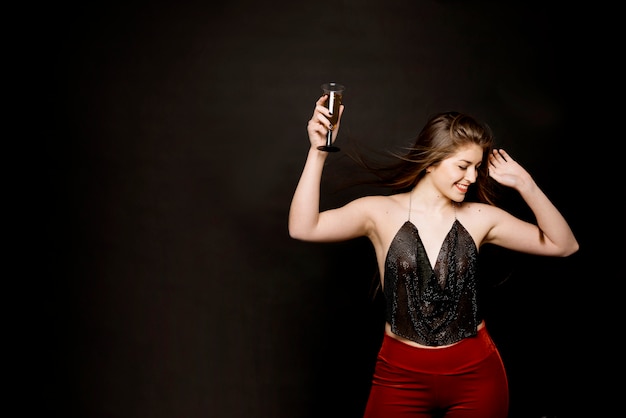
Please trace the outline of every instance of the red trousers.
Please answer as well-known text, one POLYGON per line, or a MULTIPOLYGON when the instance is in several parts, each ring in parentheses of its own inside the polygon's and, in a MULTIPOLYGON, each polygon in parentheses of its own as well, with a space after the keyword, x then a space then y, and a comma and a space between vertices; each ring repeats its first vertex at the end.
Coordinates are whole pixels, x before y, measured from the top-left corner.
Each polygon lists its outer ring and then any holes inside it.
POLYGON ((458 418, 507 418, 509 403, 508 381, 501 357, 486 328, 478 329, 477 336, 465 339, 450 347, 433 349, 412 347, 385 334, 377 359, 364 418, 427 418, 435 417, 458 418))

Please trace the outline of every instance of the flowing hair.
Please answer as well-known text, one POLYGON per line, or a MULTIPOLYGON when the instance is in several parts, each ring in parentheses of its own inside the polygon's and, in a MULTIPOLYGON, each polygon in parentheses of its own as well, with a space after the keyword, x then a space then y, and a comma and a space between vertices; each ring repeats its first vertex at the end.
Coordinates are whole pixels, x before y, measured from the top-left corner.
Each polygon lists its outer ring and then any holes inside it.
POLYGON ((482 162, 478 169, 478 175, 475 183, 470 188, 469 198, 483 203, 495 205, 495 187, 497 183, 488 176, 488 158, 494 146, 494 136, 489 126, 466 114, 454 111, 449 111, 436 114, 430 117, 420 132, 410 145, 401 148, 399 152, 389 151, 382 154, 383 158, 391 162, 384 162, 370 158, 364 158, 359 152, 349 153, 350 158, 363 168, 375 178, 370 184, 388 188, 394 193, 400 193, 412 190, 415 186, 424 176, 428 167, 437 165, 442 161, 456 153, 460 149, 469 145, 479 145, 483 151, 482 162))

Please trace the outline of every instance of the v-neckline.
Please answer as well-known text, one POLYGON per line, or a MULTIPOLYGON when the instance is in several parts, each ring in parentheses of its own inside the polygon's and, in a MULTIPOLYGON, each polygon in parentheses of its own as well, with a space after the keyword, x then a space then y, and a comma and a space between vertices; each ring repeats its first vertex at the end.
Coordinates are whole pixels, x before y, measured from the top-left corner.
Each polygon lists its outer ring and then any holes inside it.
POLYGON ((415 230, 417 238, 417 243, 426 256, 431 272, 434 273, 438 270, 437 269, 441 255, 445 245, 457 224, 459 220, 455 218, 440 244, 439 249, 436 254, 434 261, 430 259, 429 255, 423 242, 418 228, 412 221, 408 220, 404 224, 410 224, 413 229, 415 230))

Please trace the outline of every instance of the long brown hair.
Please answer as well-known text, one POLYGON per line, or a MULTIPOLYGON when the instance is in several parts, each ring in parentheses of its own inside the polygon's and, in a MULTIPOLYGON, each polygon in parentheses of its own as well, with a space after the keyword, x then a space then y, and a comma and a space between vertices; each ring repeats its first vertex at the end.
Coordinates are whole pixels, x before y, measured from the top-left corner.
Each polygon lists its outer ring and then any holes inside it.
POLYGON ((372 182, 381 186, 389 188, 395 193, 410 191, 421 179, 425 174, 426 168, 438 164, 455 153, 460 148, 470 144, 475 144, 481 147, 483 151, 482 163, 478 169, 477 183, 472 186, 472 195, 478 201, 494 205, 494 190, 495 182, 488 177, 488 157, 494 146, 494 137, 489 126, 466 114, 454 111, 449 111, 436 114, 430 117, 422 129, 409 146, 402 148, 400 152, 389 151, 385 156, 391 158, 391 163, 383 163, 365 159, 358 154, 351 154, 351 158, 364 167, 378 179, 372 182))

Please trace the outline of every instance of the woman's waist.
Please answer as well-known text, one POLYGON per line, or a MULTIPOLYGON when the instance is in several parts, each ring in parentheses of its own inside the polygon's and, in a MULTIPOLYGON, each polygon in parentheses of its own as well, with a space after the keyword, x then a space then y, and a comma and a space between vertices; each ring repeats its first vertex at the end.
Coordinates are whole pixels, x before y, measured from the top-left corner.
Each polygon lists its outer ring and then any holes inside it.
MULTIPOLYGON (((385 328, 385 334, 394 339, 410 346, 418 348, 427 349, 439 349, 452 347, 461 343, 464 339, 450 344, 437 346, 427 346, 405 338, 395 334, 392 330, 391 324, 386 321, 385 328)), ((477 331, 483 330, 485 327, 485 323, 483 319, 477 326, 477 331)))
POLYGON ((472 337, 466 337, 456 343, 445 346, 435 347, 421 345, 411 342, 405 342, 393 334, 386 331, 378 356, 378 361, 388 365, 408 370, 430 373, 457 374, 466 372, 494 354, 498 355, 498 351, 487 330, 485 324, 481 321, 476 335, 472 337))

